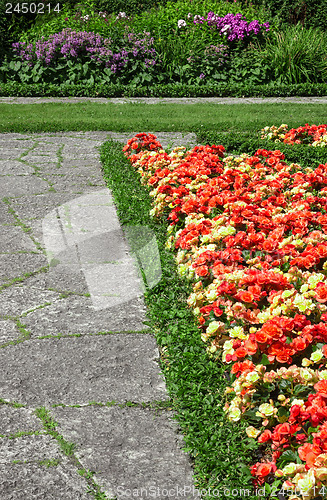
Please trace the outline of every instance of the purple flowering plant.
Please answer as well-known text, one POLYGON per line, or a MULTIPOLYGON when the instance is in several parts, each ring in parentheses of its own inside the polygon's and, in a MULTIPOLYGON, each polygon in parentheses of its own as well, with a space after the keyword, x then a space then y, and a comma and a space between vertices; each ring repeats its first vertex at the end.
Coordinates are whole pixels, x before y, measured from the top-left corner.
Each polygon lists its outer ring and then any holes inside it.
POLYGON ((260 24, 258 20, 254 20, 249 23, 241 13, 234 14, 230 13, 222 17, 218 16, 214 12, 210 11, 206 17, 198 15, 194 16, 193 23, 196 25, 204 25, 209 27, 210 29, 215 30, 229 42, 240 41, 247 41, 252 36, 262 34, 270 30, 269 24, 268 22, 260 24))
POLYGON ((153 39, 147 31, 141 34, 126 31, 119 45, 111 40, 93 32, 77 32, 68 28, 60 32, 32 43, 22 42, 17 42, 12 45, 14 59, 10 62, 18 64, 18 73, 23 73, 21 81, 26 81, 26 73, 34 74, 33 81, 43 82, 50 81, 58 83, 70 81, 96 81, 100 83, 109 82, 119 82, 123 83, 130 82, 143 75, 145 82, 157 62, 157 56, 153 44, 153 39))

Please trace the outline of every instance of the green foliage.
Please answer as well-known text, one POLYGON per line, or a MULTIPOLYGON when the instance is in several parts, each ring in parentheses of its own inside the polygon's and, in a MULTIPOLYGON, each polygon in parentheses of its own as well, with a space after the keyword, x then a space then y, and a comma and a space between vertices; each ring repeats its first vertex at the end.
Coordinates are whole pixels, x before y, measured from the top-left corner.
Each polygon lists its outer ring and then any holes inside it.
MULTIPOLYGON (((19 14, 14 12, 10 13, 5 13, 8 9, 7 3, 8 4, 7 0, 0 0, 0 58, 9 48, 11 43, 16 41, 18 34, 23 31, 29 28, 32 25, 37 15, 29 12, 25 14, 19 14)), ((12 7, 12 11, 17 3, 12 3, 13 9, 12 7)), ((28 4, 31 3, 29 0, 28 4)))
POLYGON ((326 82, 327 78, 327 34, 317 29, 311 28, 305 29, 300 23, 295 26, 285 27, 283 30, 271 33, 269 39, 259 55, 263 64, 269 66, 272 79, 279 83, 294 84, 308 82, 326 82))
POLYGON ((43 36, 47 38, 49 36, 58 33, 67 28, 78 31, 83 31, 94 32, 104 36, 114 35, 117 30, 121 35, 125 29, 122 21, 116 25, 114 24, 115 18, 111 17, 105 18, 99 16, 94 4, 92 0, 88 0, 81 4, 78 3, 74 5, 67 3, 63 6, 59 13, 53 13, 37 16, 34 24, 30 29, 20 33, 16 41, 24 41, 29 43, 38 40, 43 36), (84 16, 88 16, 87 20, 84 16))
POLYGON ((232 57, 229 70, 227 76, 229 83, 234 85, 241 84, 246 81, 248 85, 260 85, 269 82, 270 78, 269 79, 270 67, 269 62, 263 61, 257 48, 251 44, 247 49, 242 51, 240 50, 235 52, 232 57))
POLYGON ((1 69, 0 71, 0 96, 25 97, 83 97, 153 97, 271 97, 308 96, 323 96, 327 95, 327 84, 296 84, 290 85, 280 84, 273 85, 269 84, 257 85, 239 84, 231 85, 227 83, 216 84, 198 85, 181 84, 177 83, 169 84, 156 84, 149 86, 117 84, 82 84, 78 83, 74 84, 30 83, 29 84, 10 81, 6 83, 1 82, 1 69))
MULTIPOLYGON (((327 4, 325 0, 251 0, 251 2, 255 7, 264 9, 264 10, 270 18, 274 18, 281 24, 294 24, 300 23, 306 27, 310 27, 319 28, 327 32, 327 4)), ((243 0, 242 4, 246 6, 248 2, 247 0, 243 0)))
POLYGON ((166 0, 159 0, 155 1, 151 0, 96 0, 96 6, 98 10, 117 14, 120 12, 124 12, 128 15, 132 14, 136 14, 140 12, 149 10, 155 6, 165 4, 166 0))

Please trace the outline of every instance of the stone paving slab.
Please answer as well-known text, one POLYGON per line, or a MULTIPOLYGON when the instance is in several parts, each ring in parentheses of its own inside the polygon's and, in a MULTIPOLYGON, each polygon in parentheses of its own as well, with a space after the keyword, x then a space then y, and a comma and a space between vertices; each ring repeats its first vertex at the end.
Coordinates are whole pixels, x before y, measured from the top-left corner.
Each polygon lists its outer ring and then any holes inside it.
MULTIPOLYGON (((24 317, 23 322, 26 327, 31 333, 31 338, 47 335, 55 335, 62 334, 66 335, 77 334, 90 334, 100 332, 134 330, 135 331, 141 330, 145 328, 144 322, 145 310, 144 302, 142 297, 137 298, 121 303, 121 297, 111 297, 118 300, 118 304, 106 308, 101 310, 95 310, 91 298, 82 296, 71 295, 66 298, 55 302, 41 309, 37 309, 29 313, 24 317)), ((101 307, 101 296, 97 302, 101 307)))
MULTIPOLYGON (((7 160, 4 162, 2 162, 1 167, 1 178, 0 176, 1 181, 4 180, 2 176, 7 175, 26 175, 33 174, 35 170, 34 169, 33 167, 29 166, 22 162, 15 160, 7 160)), ((0 161, 1 163, 1 159, 0 157, 0 161)), ((1 157, 1 152, 0 155, 1 157)))
POLYGON ((45 466, 41 467, 33 464, 10 464, 0 465, 0 497, 4 500, 90 500, 94 499, 93 495, 87 493, 87 484, 85 479, 78 475, 74 466, 67 464, 49 468, 45 466))
POLYGON ((23 436, 14 439, 0 438, 0 464, 6 464, 11 463, 15 460, 32 462, 36 463, 43 460, 50 459, 56 459, 60 460, 66 457, 59 449, 57 441, 52 437, 48 435, 31 435, 29 436, 23 436))
POLYGON ((43 427, 40 420, 36 417, 30 409, 26 408, 17 408, 4 404, 0 405, 0 436, 9 436, 14 434, 20 431, 20 432, 43 431, 43 427))
POLYGON ((0 364, 3 368, 0 373, 1 397, 7 401, 13 401, 33 407, 42 405, 63 404, 67 405, 80 404, 87 404, 91 401, 103 402, 116 401, 121 403, 127 401, 149 401, 167 399, 164 382, 157 361, 159 355, 154 338, 148 334, 132 334, 126 335, 111 334, 107 335, 38 340, 20 343, 0 350, 0 364))
POLYGON ((42 267, 47 265, 47 260, 45 256, 40 254, 29 254, 0 254, 0 286, 9 282, 13 279, 21 276, 26 273, 30 273, 38 271, 42 267))
POLYGON ((71 192, 48 192, 42 194, 30 196, 20 196, 10 200, 11 207, 19 217, 19 219, 25 223, 31 220, 41 220, 50 212, 67 202, 71 201, 72 197, 71 192))
POLYGON ((0 226, 1 235, 0 244, 0 253, 13 253, 19 251, 23 251, 38 252, 37 248, 35 244, 29 236, 25 233, 21 227, 17 226, 0 226))
POLYGON ((17 223, 14 216, 9 212, 8 208, 8 204, 3 202, 4 201, 0 201, 0 227, 2 227, 5 225, 9 225, 14 226, 12 225, 18 224, 17 223))
POLYGON ((24 284, 17 284, 19 285, 14 285, 3 290, 1 294, 0 309, 0 315, 19 316, 23 314, 27 314, 27 311, 37 308, 47 303, 51 304, 60 298, 60 293, 31 286, 27 288, 24 284))
POLYGON ((77 103, 82 102, 105 103, 121 104, 130 103, 135 103, 158 104, 156 103, 183 104, 208 103, 217 104, 270 103, 327 103, 327 96, 318 97, 312 96, 304 97, 300 96, 296 97, 243 97, 239 98, 235 97, 200 97, 196 98, 188 97, 175 98, 159 97, 136 97, 108 98, 76 97, 0 97, 0 103, 23 104, 27 104, 48 103, 52 102, 61 103, 77 103))
MULTIPOLYGON (((162 490, 169 490, 186 487, 192 489, 192 475, 189 457, 182 450, 183 444, 180 436, 176 431, 176 425, 164 411, 156 415, 152 409, 129 407, 123 408, 85 407, 87 408, 56 408, 51 412, 59 425, 57 429, 67 439, 77 444, 76 455, 85 468, 95 471, 95 479, 105 490, 109 498, 116 497, 120 500, 124 500, 131 497, 131 490, 138 490, 138 498, 149 498, 151 491, 161 491, 155 498, 161 500, 165 497, 162 490)), ((186 495, 182 498, 193 498, 193 495, 186 495)))
POLYGON ((11 341, 17 340, 20 336, 21 338, 21 333, 14 322, 9 320, 0 320, 0 345, 5 343, 11 341))
POLYGON ((2 176, 0 184, 0 198, 2 199, 9 196, 16 196, 30 194, 37 194, 44 193, 48 191, 50 186, 47 182, 35 176, 25 176, 13 175, 11 176, 2 176))
POLYGON ((25 287, 35 287, 40 289, 53 290, 67 294, 89 294, 88 286, 83 273, 81 270, 78 272, 62 264, 59 264, 54 267, 49 268, 48 272, 40 273, 24 280, 25 287))

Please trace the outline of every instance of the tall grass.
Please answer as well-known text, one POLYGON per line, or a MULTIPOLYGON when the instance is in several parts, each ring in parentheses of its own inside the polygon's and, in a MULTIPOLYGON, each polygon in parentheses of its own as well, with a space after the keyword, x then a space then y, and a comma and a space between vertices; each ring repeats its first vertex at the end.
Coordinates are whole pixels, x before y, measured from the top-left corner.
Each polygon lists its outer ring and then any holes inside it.
POLYGON ((293 84, 308 82, 314 83, 327 81, 327 34, 317 29, 311 28, 305 29, 300 23, 294 26, 284 27, 283 31, 273 32, 267 41, 265 46, 261 51, 261 56, 264 62, 269 65, 272 76, 278 83, 293 84))

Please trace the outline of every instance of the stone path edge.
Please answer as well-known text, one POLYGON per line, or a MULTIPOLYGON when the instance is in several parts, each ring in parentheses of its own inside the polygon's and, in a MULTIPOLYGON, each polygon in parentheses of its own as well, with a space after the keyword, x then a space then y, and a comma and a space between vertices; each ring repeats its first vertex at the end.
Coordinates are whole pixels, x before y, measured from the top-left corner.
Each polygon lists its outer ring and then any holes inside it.
POLYGON ((152 97, 148 98, 138 97, 126 98, 128 97, 116 98, 104 98, 82 97, 0 97, 0 103, 17 104, 59 103, 72 103, 87 102, 107 104, 146 103, 144 104, 219 104, 256 104, 287 103, 310 104, 316 103, 327 104, 327 96, 317 97, 305 97, 301 96, 297 97, 245 97, 241 98, 233 97, 201 97, 197 98, 187 97, 180 98, 152 97))

